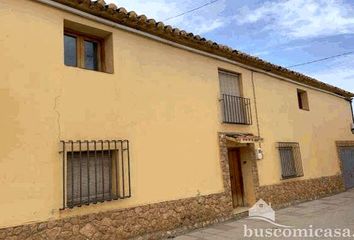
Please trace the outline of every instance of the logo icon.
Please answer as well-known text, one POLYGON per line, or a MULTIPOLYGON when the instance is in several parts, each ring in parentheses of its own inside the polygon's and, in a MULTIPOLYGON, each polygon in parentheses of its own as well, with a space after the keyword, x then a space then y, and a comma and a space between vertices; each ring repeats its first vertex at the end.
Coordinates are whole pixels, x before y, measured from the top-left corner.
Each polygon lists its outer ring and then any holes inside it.
POLYGON ((270 223, 276 226, 286 228, 292 228, 292 226, 282 225, 275 222, 275 212, 272 208, 270 203, 269 206, 264 200, 260 199, 249 209, 249 215, 248 219, 255 219, 265 221, 270 223))

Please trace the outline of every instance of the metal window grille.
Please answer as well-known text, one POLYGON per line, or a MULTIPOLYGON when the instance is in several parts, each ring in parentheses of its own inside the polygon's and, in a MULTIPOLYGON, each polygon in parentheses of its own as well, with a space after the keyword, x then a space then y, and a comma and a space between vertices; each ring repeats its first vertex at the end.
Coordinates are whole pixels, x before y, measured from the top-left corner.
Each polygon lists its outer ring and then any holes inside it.
POLYGON ((250 99, 231 95, 223 94, 222 93, 222 98, 221 100, 222 104, 223 118, 223 122, 226 123, 239 124, 250 125, 252 124, 251 105, 250 99))
POLYGON ((96 140, 90 141, 87 140, 83 141, 61 141, 61 153, 63 164, 63 208, 72 208, 76 206, 88 205, 88 204, 127 198, 131 197, 130 167, 129 144, 129 140, 96 140))
POLYGON ((281 163, 282 177, 283 179, 290 178, 299 177, 303 176, 303 172, 301 156, 299 143, 283 142, 279 142, 278 145, 281 163))

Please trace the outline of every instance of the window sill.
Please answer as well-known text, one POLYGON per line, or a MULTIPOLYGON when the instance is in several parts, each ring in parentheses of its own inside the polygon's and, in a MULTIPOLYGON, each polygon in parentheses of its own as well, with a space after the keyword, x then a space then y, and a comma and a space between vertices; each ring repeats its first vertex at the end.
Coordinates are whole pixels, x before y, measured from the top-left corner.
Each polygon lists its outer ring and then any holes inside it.
POLYGON ((248 123, 233 122, 228 122, 222 121, 222 124, 235 125, 249 126, 253 125, 248 123))
POLYGON ((112 75, 114 74, 114 70, 113 72, 104 71, 96 70, 88 69, 80 67, 67 65, 64 64, 64 66, 69 68, 72 69, 78 69, 91 72, 100 73, 108 74, 112 75))
POLYGON ((90 196, 90 200, 89 202, 87 197, 82 197, 81 203, 80 205, 80 200, 79 198, 75 198, 73 203, 71 205, 71 202, 67 203, 68 206, 65 208, 70 208, 70 209, 78 207, 86 206, 101 203, 108 202, 123 199, 121 198, 113 195, 111 196, 107 196, 107 193, 106 195, 103 199, 102 194, 99 194, 96 199, 94 195, 90 196), (94 198, 95 200, 93 200, 94 198))
POLYGON ((108 200, 94 202, 88 203, 90 204, 84 203, 81 204, 83 205, 75 205, 72 207, 67 207, 59 209, 59 211, 64 213, 67 212, 71 212, 76 211, 79 209, 87 208, 87 209, 99 207, 118 202, 120 202, 123 200, 127 199, 131 199, 131 196, 127 196, 125 197, 121 197, 108 200))
POLYGON ((298 179, 304 177, 304 175, 298 175, 296 176, 283 177, 279 180, 284 181, 295 179, 298 179))

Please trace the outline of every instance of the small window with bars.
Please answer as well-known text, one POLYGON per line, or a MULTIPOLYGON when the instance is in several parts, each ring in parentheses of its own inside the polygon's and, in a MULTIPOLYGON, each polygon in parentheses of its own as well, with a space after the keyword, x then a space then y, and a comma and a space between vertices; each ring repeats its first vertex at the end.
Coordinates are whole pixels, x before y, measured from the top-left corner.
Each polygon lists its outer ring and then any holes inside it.
POLYGON ((89 205, 87 204, 129 198, 131 195, 130 170, 129 143, 127 140, 95 140, 93 141, 62 141, 62 151, 61 151, 63 163, 63 208, 72 208, 76 206, 89 205))
POLYGON ((303 172, 301 156, 299 143, 287 142, 279 142, 278 145, 281 163, 282 177, 283 179, 299 177, 303 176, 303 172))

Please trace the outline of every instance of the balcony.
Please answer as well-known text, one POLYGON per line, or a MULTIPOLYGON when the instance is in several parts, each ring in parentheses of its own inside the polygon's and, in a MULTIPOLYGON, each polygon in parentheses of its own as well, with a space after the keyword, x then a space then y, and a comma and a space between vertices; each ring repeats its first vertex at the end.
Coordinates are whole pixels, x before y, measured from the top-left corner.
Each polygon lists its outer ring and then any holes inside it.
POLYGON ((222 94, 221 105, 222 105, 222 109, 223 123, 235 124, 250 125, 252 124, 251 105, 250 99, 237 96, 222 94))

